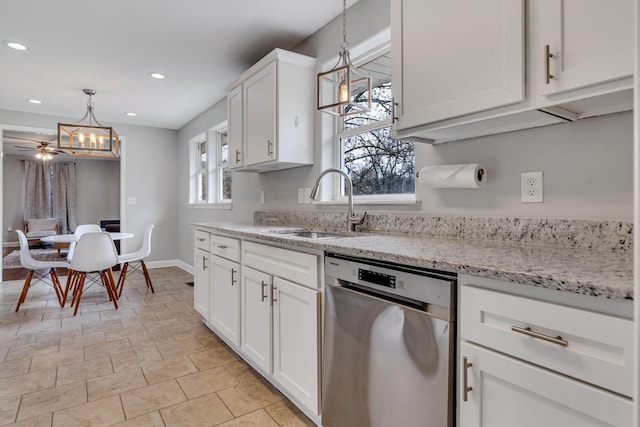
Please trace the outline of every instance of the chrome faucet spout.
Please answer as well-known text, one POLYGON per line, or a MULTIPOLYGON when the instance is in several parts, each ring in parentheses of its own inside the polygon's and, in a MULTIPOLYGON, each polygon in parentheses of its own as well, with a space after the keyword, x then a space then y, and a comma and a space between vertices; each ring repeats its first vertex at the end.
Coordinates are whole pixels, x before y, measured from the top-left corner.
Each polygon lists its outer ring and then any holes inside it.
POLYGON ((362 224, 366 216, 366 212, 360 217, 355 215, 353 207, 353 184, 351 179, 347 173, 340 169, 334 168, 330 168, 321 172, 317 178, 314 186, 309 197, 314 200, 318 200, 318 193, 320 182, 323 176, 329 173, 336 173, 343 176, 347 184, 348 209, 347 216, 347 231, 356 231, 356 226, 362 224))

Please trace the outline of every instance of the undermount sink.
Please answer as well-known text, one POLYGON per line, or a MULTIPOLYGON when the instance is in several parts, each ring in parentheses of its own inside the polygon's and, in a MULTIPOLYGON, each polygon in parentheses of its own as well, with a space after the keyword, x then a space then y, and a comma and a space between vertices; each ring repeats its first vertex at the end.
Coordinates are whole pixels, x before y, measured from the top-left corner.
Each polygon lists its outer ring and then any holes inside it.
POLYGON ((308 239, 321 239, 340 238, 350 236, 346 232, 343 234, 331 232, 302 229, 283 229, 285 230, 279 229, 281 230, 264 230, 262 231, 271 234, 276 234, 284 236, 307 238, 308 239))

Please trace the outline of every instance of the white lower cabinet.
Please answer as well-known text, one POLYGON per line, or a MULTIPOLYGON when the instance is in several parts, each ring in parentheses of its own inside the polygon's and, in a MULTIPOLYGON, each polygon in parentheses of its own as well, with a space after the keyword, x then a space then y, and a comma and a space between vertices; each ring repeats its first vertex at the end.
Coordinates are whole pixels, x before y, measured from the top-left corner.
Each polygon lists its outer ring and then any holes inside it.
POLYGON ((210 272, 209 270, 210 262, 209 258, 210 254, 206 251, 197 247, 194 250, 194 307, 196 311, 206 319, 208 320, 210 315, 210 272))
MULTIPOLYGON (((536 298, 476 286, 474 278, 460 276, 459 324, 460 344, 458 354, 458 427, 561 427, 630 426, 632 421, 632 401, 629 397, 632 393, 631 384, 633 352, 632 345, 632 322, 628 319, 555 303, 538 292, 536 298)), ((518 285, 484 279, 490 286, 507 284, 509 290, 518 285)))
POLYGON ((295 397, 317 414, 319 408, 318 403, 319 399, 318 390, 319 345, 320 293, 316 291, 279 278, 274 278, 273 289, 274 298, 273 309, 273 377, 291 392, 295 397))
POLYGON ((211 282, 210 323, 222 334, 226 337, 228 342, 238 345, 240 342, 239 326, 240 320, 239 304, 240 300, 240 287, 239 280, 240 268, 238 263, 225 259, 215 255, 211 255, 211 282))
POLYGON ((464 360, 471 365, 466 368, 467 401, 463 386, 459 392, 460 411, 459 427, 553 427, 630 426, 632 421, 632 404, 631 400, 584 383, 502 354, 463 341, 460 348, 460 376, 464 384, 465 372, 464 360))
POLYGON ((195 251, 195 274, 196 284, 194 301, 195 309, 205 317, 207 325, 247 361, 294 402, 304 413, 316 422, 320 419, 320 346, 321 328, 320 267, 322 260, 320 254, 294 250, 213 234, 207 237, 209 252, 202 249, 206 242, 197 240, 195 251))
POLYGON ((271 374, 272 348, 271 295, 271 288, 272 276, 244 266, 242 276, 241 299, 242 327, 240 348, 252 361, 266 372, 271 374))

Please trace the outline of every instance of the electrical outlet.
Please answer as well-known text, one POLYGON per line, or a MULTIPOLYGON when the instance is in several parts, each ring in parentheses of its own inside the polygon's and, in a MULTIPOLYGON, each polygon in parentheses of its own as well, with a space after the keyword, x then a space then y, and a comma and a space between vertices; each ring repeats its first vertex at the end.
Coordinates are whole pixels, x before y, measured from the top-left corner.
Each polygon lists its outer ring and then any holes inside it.
POLYGON ((304 188, 298 188, 298 204, 303 204, 305 203, 304 196, 304 188))
POLYGON ((523 172, 521 175, 521 202, 526 203, 538 203, 543 202, 543 171, 538 171, 536 172, 523 172))
POLYGON ((264 204, 265 202, 265 195, 263 190, 261 190, 260 193, 260 204, 264 204))

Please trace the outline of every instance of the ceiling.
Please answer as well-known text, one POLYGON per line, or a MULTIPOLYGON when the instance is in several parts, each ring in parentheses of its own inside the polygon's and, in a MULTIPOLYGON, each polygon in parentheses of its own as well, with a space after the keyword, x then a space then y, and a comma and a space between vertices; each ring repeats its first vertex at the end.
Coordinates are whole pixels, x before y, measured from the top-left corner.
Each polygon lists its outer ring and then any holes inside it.
MULTIPOLYGON (((275 47, 290 49, 341 13, 343 3, 338 0, 188 0, 172 1, 138 0, 83 1, 75 0, 1 0, 0 5, 0 41, 16 41, 28 47, 27 51, 17 51, 0 44, 0 109, 63 116, 78 120, 84 115, 87 97, 81 90, 88 87, 98 92, 93 98, 97 119, 103 123, 124 123, 173 129, 178 129, 225 96, 225 88, 244 71, 275 47), (166 74, 166 79, 159 80, 149 77, 150 71, 166 74), (29 98, 41 100, 39 105, 28 103, 29 98), (137 113, 135 117, 126 116, 127 112, 137 113)), ((348 6, 359 0, 348 0, 348 6)))

